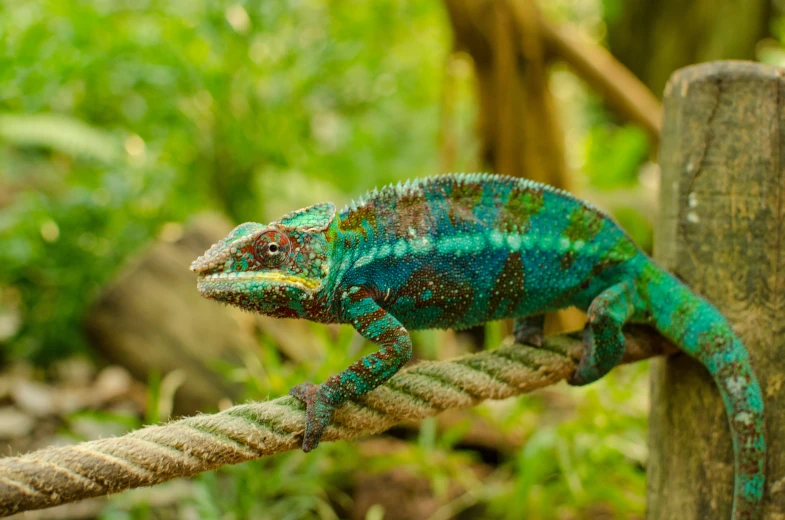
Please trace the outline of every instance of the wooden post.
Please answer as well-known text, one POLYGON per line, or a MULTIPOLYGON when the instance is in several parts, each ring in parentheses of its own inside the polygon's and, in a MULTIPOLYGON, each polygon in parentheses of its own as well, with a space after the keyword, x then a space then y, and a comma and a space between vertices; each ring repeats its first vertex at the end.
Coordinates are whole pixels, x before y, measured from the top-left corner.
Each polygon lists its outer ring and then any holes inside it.
MULTIPOLYGON (((655 259, 716 305, 726 316, 749 349, 764 394, 768 448, 765 519, 785 519, 785 281, 785 70, 747 62, 712 62, 682 69, 672 76, 665 90, 664 121, 660 159, 662 171, 661 214, 655 236, 655 259)), ((704 368, 683 354, 654 362, 652 369, 652 408, 650 418, 650 458, 648 466, 648 519, 730 519, 733 479, 733 460, 726 416, 717 391, 704 368)))

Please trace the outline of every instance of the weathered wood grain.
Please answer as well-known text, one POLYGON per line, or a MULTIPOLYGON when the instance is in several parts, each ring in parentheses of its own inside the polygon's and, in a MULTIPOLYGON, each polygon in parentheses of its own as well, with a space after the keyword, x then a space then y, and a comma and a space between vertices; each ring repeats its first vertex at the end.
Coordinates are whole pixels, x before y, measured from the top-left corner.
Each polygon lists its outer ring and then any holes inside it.
MULTIPOLYGON (((765 518, 785 519, 785 356, 785 251, 783 217, 785 130, 785 71, 749 62, 714 62, 677 70, 666 87, 664 102, 665 111, 660 160, 662 170, 661 213, 655 235, 655 258, 719 308, 726 315, 750 351, 765 396, 769 452, 765 518)), ((717 391, 706 370, 685 355, 653 361, 650 437, 651 454, 648 469, 648 519, 730 519, 733 479, 733 460, 726 416, 717 391)))

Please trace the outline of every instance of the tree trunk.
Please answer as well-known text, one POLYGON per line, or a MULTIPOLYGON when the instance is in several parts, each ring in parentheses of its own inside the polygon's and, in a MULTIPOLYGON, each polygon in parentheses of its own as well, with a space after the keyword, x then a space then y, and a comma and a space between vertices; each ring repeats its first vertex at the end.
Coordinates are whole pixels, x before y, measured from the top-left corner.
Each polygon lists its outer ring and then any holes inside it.
POLYGON ((754 59, 756 44, 768 34, 770 0, 694 0, 687 2, 680 0, 617 0, 613 2, 605 2, 605 18, 608 28, 608 43, 613 54, 639 77, 651 90, 659 95, 672 72, 681 67, 710 60, 725 59, 754 59))
MULTIPOLYGON (((765 397, 768 449, 768 472, 765 500, 766 519, 785 518, 785 371, 785 229, 783 215, 785 148, 785 73, 779 69, 746 62, 715 62, 683 69, 674 74, 665 90, 665 112, 660 158, 662 170, 661 213, 655 235, 655 259, 722 310, 748 348, 765 397)), ((648 519, 730 519, 733 482, 733 458, 726 415, 716 388, 705 369, 687 356, 681 355, 653 362, 650 437, 651 454, 648 469, 648 519)))
POLYGON ((563 136, 553 98, 548 87, 548 77, 537 9, 533 0, 444 0, 452 23, 456 49, 468 51, 474 62, 477 81, 479 102, 478 133, 482 143, 481 155, 484 163, 497 173, 527 178, 566 189, 567 179, 563 145, 563 136))

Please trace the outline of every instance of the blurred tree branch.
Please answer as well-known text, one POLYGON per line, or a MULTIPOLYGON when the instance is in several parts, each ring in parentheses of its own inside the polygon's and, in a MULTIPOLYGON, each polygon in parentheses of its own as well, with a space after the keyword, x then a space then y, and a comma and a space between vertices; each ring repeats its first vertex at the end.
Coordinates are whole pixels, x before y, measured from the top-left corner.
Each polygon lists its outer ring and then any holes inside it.
POLYGON ((644 128, 655 146, 658 142, 662 116, 662 108, 656 96, 628 69, 601 46, 579 39, 572 35, 570 30, 553 25, 542 19, 539 27, 546 48, 550 55, 563 60, 573 69, 576 74, 602 95, 610 107, 616 111, 618 115, 644 128))
POLYGON ((537 29, 539 17, 534 3, 530 1, 458 0, 444 0, 454 31, 455 48, 469 53, 474 60, 478 89, 479 105, 478 132, 481 142, 481 156, 483 161, 498 173, 527 178, 562 188, 567 188, 563 136, 553 98, 548 86, 545 49, 537 29))
POLYGON ((610 107, 620 116, 639 125, 646 130, 655 146, 659 138, 661 107, 657 98, 636 76, 602 47, 574 36, 574 30, 555 26, 541 16, 533 0, 476 1, 460 0, 444 0, 455 32, 455 49, 466 50, 473 58, 476 66, 480 95, 480 133, 484 143, 484 156, 497 171, 514 175, 516 163, 511 157, 517 154, 532 159, 519 161, 526 167, 516 171, 526 173, 527 177, 564 188, 563 165, 555 155, 563 155, 561 131, 552 109, 553 101, 547 88, 547 60, 561 59, 604 98, 610 107), (518 124, 517 139, 509 132, 518 124), (509 81, 516 77, 522 85, 514 85, 509 81))

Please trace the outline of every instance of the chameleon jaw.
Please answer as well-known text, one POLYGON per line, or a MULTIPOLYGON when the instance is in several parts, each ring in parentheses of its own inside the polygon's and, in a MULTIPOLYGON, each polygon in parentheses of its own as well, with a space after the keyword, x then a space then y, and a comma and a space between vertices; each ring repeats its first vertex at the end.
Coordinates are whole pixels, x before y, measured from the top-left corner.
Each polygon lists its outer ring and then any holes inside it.
POLYGON ((292 287, 310 293, 318 291, 321 287, 321 283, 315 280, 286 274, 278 271, 265 271, 261 272, 245 272, 203 273, 199 275, 197 282, 198 290, 205 295, 216 292, 235 292, 247 283, 261 283, 276 286, 292 287))

